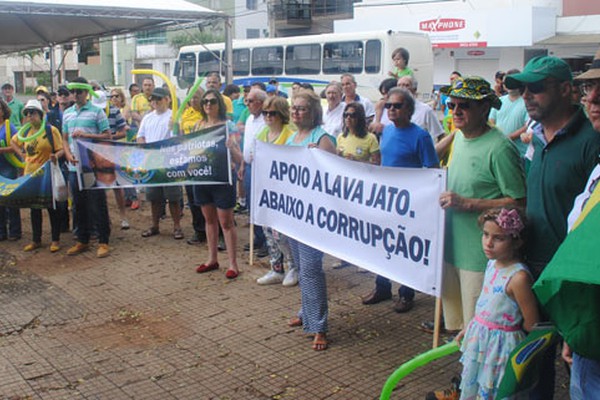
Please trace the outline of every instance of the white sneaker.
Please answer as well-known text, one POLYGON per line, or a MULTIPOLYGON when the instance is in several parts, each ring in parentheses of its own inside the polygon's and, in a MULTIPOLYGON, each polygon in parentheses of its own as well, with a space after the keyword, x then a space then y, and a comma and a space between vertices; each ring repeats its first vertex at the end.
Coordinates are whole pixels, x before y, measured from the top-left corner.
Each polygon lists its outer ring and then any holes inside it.
POLYGON ((257 283, 260 285, 266 285, 282 283, 284 280, 284 273, 278 273, 272 270, 266 274, 262 277, 257 279, 257 283))
POLYGON ((286 287, 290 287, 294 286, 298 284, 298 272, 297 268, 292 268, 288 270, 289 271, 285 274, 285 278, 283 280, 282 285, 286 287))
POLYGON ((130 228, 129 222, 125 219, 121 221, 121 228, 122 230, 126 230, 130 228))

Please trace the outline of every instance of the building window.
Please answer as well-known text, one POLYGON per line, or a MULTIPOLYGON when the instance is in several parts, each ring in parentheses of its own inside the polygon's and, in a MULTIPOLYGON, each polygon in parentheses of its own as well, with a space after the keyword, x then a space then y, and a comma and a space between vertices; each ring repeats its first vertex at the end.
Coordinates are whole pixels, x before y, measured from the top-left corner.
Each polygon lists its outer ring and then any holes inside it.
POLYGON ((249 10, 257 10, 257 5, 258 1, 256 0, 246 0, 246 8, 249 10))
POLYGON ((246 29, 246 38, 249 39, 255 39, 260 38, 260 30, 258 29, 246 29))
POLYGON ((152 31, 143 31, 136 33, 136 40, 137 44, 141 45, 158 44, 167 44, 167 39, 166 30, 156 30, 152 31))

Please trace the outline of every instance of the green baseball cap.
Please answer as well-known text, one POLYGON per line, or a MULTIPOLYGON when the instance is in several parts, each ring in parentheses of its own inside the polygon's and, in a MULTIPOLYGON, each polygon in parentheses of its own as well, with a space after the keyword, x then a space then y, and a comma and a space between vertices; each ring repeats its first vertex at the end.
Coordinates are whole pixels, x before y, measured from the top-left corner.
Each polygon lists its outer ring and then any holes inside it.
POLYGON ((473 76, 474 77, 457 78, 454 80, 451 86, 445 86, 440 88, 440 92, 450 97, 461 98, 478 101, 485 100, 490 101, 492 107, 499 109, 501 108, 501 102, 500 100, 492 89, 490 83, 481 77, 473 76))
POLYGON ((506 76, 504 82, 505 86, 509 89, 516 89, 522 87, 524 83, 531 83, 540 81, 551 77, 561 81, 572 81, 573 78, 571 70, 568 64, 560 58, 552 56, 539 56, 531 59, 524 68, 522 72, 506 76))

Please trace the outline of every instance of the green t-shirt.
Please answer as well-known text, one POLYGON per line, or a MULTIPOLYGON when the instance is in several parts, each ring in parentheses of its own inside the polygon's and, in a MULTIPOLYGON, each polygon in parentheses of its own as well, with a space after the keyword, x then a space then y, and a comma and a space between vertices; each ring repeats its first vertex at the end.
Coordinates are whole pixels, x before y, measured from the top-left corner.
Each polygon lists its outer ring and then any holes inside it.
MULTIPOLYGON (((461 132, 457 131, 454 141, 454 148, 453 157, 448 169, 448 190, 467 198, 492 199, 507 197, 520 200, 526 196, 525 178, 522 164, 516 147, 497 128, 493 128, 482 136, 472 139, 465 138, 461 132)), ((479 212, 468 212, 450 209, 446 211, 445 250, 445 261, 460 269, 483 272, 488 261, 482 249, 481 238, 482 234, 477 222, 479 212)))

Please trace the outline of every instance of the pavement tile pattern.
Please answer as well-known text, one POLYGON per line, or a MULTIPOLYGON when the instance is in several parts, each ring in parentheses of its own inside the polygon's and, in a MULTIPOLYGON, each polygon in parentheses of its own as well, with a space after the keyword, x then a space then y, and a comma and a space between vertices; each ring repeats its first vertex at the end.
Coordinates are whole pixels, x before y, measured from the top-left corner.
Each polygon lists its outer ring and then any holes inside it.
MULTIPOLYGON (((432 337, 418 329, 419 323, 433 317, 434 298, 417 294, 415 308, 407 314, 395 314, 392 301, 364 307, 359 299, 373 288, 374 275, 354 266, 338 270, 331 267, 337 260, 325 257, 330 311, 330 348, 322 353, 311 350, 311 339, 298 328, 288 328, 287 321, 300 308, 299 288, 286 288, 280 285, 258 286, 254 281, 268 271, 265 258, 250 266, 242 247, 248 240, 247 216, 237 216, 241 275, 232 281, 225 278, 226 254, 220 253, 221 269, 207 274, 196 274, 193 267, 207 260, 205 245, 193 246, 172 239, 170 219, 161 221, 161 235, 145 239, 140 236, 149 223, 149 205, 130 213, 131 230, 121 231, 112 199, 109 195, 113 219, 112 252, 108 258, 96 259, 94 243, 90 251, 74 257, 65 256, 66 248, 73 243, 72 234, 62 234, 62 251, 52 255, 46 246, 29 254, 20 250, 29 241, 1 242, 0 250, 0 400, 109 399, 216 399, 222 400, 311 399, 377 399, 388 376, 404 362, 430 348, 432 337)), ((447 387, 451 377, 461 371, 457 354, 437 361, 413 373, 400 382, 393 395, 393 399, 423 399, 427 391, 447 387)), ((557 399, 568 399, 568 378, 558 357, 557 399)), ((186 209, 182 223, 186 237, 192 236, 190 216, 186 209)), ((23 210, 24 239, 30 236, 28 213, 23 210)), ((44 238, 50 234, 47 219, 44 214, 44 238)))

